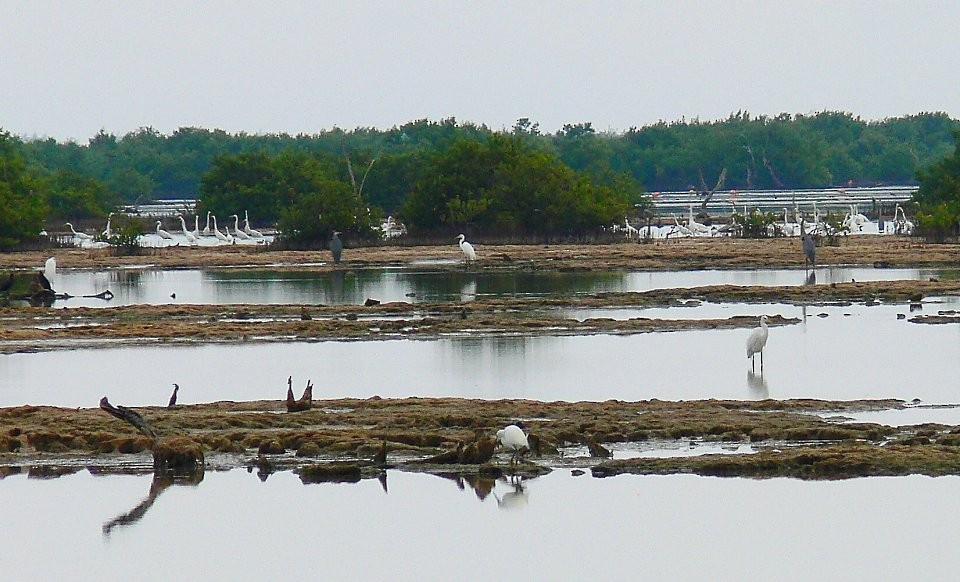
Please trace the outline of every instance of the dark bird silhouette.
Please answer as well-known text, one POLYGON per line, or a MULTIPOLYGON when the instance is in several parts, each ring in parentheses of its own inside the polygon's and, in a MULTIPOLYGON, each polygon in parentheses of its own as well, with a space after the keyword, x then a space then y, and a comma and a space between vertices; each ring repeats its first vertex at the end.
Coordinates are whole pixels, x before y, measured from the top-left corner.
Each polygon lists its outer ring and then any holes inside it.
POLYGON ((175 382, 173 385, 174 389, 168 403, 168 407, 174 407, 176 404, 179 387, 175 382))
POLYGON ((800 223, 802 248, 805 256, 805 267, 811 266, 815 267, 816 263, 816 244, 813 235, 806 233, 804 220, 803 222, 802 218, 800 223))
POLYGON ((334 264, 340 264, 343 248, 343 243, 339 236, 340 232, 335 230, 330 241, 330 249, 333 258, 334 264))
POLYGON ((51 284, 47 277, 41 272, 38 271, 36 274, 36 279, 42 288, 43 289, 48 291, 52 290, 51 284))

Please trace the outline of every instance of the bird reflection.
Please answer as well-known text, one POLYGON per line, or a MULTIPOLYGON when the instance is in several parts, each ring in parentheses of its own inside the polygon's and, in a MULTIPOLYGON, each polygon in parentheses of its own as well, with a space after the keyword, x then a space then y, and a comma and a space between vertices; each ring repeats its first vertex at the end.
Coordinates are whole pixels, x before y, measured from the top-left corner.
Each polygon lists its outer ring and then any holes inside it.
POLYGON ((173 484, 197 486, 203 479, 205 473, 201 470, 187 476, 175 478, 171 476, 155 475, 152 480, 148 496, 142 500, 139 504, 129 511, 118 516, 103 524, 102 529, 103 535, 108 537, 115 527, 131 525, 139 521, 147 512, 160 494, 173 484))
POLYGON ((805 285, 816 285, 816 272, 814 271, 810 271, 808 275, 805 278, 804 286, 805 285))
POLYGON ((471 278, 462 285, 460 291, 460 302, 466 302, 476 300, 477 286, 477 282, 475 278, 471 278))
POLYGON ((336 304, 344 302, 344 285, 345 273, 342 269, 338 269, 331 272, 330 275, 329 302, 336 304))
POLYGON ((769 390, 767 382, 763 377, 762 372, 757 374, 752 370, 747 370, 747 384, 751 394, 755 398, 760 400, 769 398, 769 390))
POLYGON ((521 477, 510 477, 509 479, 503 478, 502 480, 509 483, 512 486, 513 490, 506 493, 500 498, 494 490, 493 494, 497 501, 498 508, 504 510, 519 510, 525 508, 528 504, 528 492, 523 488, 521 477))
POLYGON ((459 489, 466 490, 467 484, 474 491, 478 499, 482 501, 487 498, 494 488, 496 483, 494 478, 488 476, 478 475, 466 475, 446 473, 439 473, 437 476, 454 481, 459 489))

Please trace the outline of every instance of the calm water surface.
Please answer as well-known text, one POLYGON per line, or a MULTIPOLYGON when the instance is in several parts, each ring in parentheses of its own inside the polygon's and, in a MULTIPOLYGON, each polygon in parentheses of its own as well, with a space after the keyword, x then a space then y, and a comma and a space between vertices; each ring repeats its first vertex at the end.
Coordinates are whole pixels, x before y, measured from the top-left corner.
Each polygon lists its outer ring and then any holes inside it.
MULTIPOLYGON (((70 299, 56 302, 55 307, 102 307, 133 304, 360 304, 370 297, 384 302, 405 301, 472 300, 479 297, 568 295, 604 292, 630 292, 724 284, 741 285, 803 285, 808 279, 803 270, 733 270, 634 272, 483 272, 380 269, 323 271, 298 270, 294 271, 251 269, 195 270, 112 269, 99 271, 61 270, 51 282, 57 291, 75 296, 70 299), (100 293, 108 289, 115 295, 110 302, 81 297, 100 293)), ((815 269, 816 282, 822 284, 856 281, 956 278, 960 272, 924 269, 886 269, 830 267, 815 269)))
MULTIPOLYGON (((316 398, 438 396, 497 399, 584 400, 804 398, 843 400, 870 398, 922 399, 926 403, 960 403, 960 325, 919 325, 896 317, 909 312, 908 305, 797 306, 782 304, 703 304, 698 307, 632 311, 632 316, 685 317, 774 314, 801 319, 803 323, 771 328, 761 372, 751 373, 744 347, 749 330, 707 330, 622 336, 526 337, 448 337, 437 340, 334 341, 286 343, 84 349, 0 355, 0 406, 22 405, 95 406, 103 394, 124 405, 164 404, 175 381, 181 386, 179 398, 185 403, 282 398, 289 375, 298 390, 311 378, 316 398)), ((924 303, 924 312, 958 308, 955 299, 924 303)), ((626 310, 611 310, 614 315, 627 316, 626 310)), ((603 315, 604 309, 579 315, 603 315)))
POLYGON ((244 470, 209 472, 197 486, 175 485, 162 492, 139 520, 104 531, 104 526, 137 506, 148 494, 151 476, 93 476, 86 471, 46 481, 13 476, 0 480, 0 518, 9 532, 0 561, 6 580, 129 580, 132 570, 145 580, 197 579, 230 580, 301 578, 334 580, 579 579, 752 579, 861 580, 954 579, 960 560, 955 549, 960 539, 954 516, 960 512, 960 478, 915 476, 823 482, 702 478, 693 476, 592 478, 571 476, 566 469, 522 483, 522 492, 502 479, 484 499, 468 485, 430 475, 389 472, 386 493, 375 479, 355 484, 302 484, 293 473, 276 473, 263 482, 244 470))

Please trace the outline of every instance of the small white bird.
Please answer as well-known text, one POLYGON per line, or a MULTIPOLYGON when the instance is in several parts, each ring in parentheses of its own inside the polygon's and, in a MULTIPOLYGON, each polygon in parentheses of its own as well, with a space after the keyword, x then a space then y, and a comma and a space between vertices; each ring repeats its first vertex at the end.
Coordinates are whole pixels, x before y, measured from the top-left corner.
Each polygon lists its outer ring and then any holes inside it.
POLYGON ((102 233, 103 237, 109 238, 113 236, 113 233, 111 227, 111 221, 113 214, 112 212, 108 214, 108 218, 105 229, 102 233))
POLYGON ((64 225, 69 227, 73 235, 77 238, 83 240, 91 240, 94 238, 93 236, 83 232, 77 232, 71 223, 68 222, 64 225))
POLYGON ((244 221, 245 225, 243 230, 247 234, 254 238, 263 238, 263 234, 257 230, 251 228, 249 222, 248 211, 245 210, 245 219, 244 221))
POLYGON ((156 234, 164 239, 171 240, 174 238, 170 233, 163 229, 161 227, 162 222, 158 220, 156 223, 156 234))
POLYGON ((768 338, 767 314, 760 317, 760 327, 754 328, 747 340, 746 347, 746 356, 751 359, 752 370, 754 367, 754 355, 760 353, 761 372, 763 368, 762 359, 762 353, 768 338))
POLYGON ((218 230, 216 216, 212 214, 213 224, 213 228, 212 232, 216 237, 219 240, 223 242, 232 242, 232 237, 228 239, 229 238, 218 230))
POLYGON ((250 240, 251 236, 239 228, 239 220, 238 215, 235 214, 230 216, 235 219, 234 232, 234 236, 242 240, 250 240))
POLYGON ((477 259, 477 255, 475 250, 473 246, 468 242, 466 242, 464 233, 458 235, 459 242, 459 246, 467 261, 473 261, 477 259))
POLYGON ((511 424, 504 428, 497 431, 497 441, 505 447, 514 449, 511 459, 511 464, 515 462, 522 453, 523 448, 529 450, 529 446, 527 436, 519 426, 511 424))
POLYGON ((184 217, 180 214, 179 218, 181 222, 183 233, 186 239, 189 244, 193 245, 197 244, 197 239, 192 232, 188 230, 184 217))

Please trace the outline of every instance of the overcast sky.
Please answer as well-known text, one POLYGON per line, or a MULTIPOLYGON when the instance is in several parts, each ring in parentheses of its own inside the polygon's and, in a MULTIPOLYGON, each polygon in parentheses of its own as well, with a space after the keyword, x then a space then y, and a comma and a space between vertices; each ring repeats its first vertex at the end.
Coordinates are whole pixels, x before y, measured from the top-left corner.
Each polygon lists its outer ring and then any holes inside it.
POLYGON ((0 127, 15 134, 85 142, 100 129, 120 135, 146 125, 167 134, 184 125, 256 133, 312 133, 331 128, 392 127, 423 118, 450 118, 507 129, 523 116, 539 123, 543 132, 554 132, 566 123, 593 122, 594 128, 619 132, 664 120, 724 118, 741 109, 754 115, 842 110, 870 120, 936 110, 960 117, 960 1, 802 1, 630 2, 490 1, 302 2, 178 1, 150 2, 0 1, 0 127))

